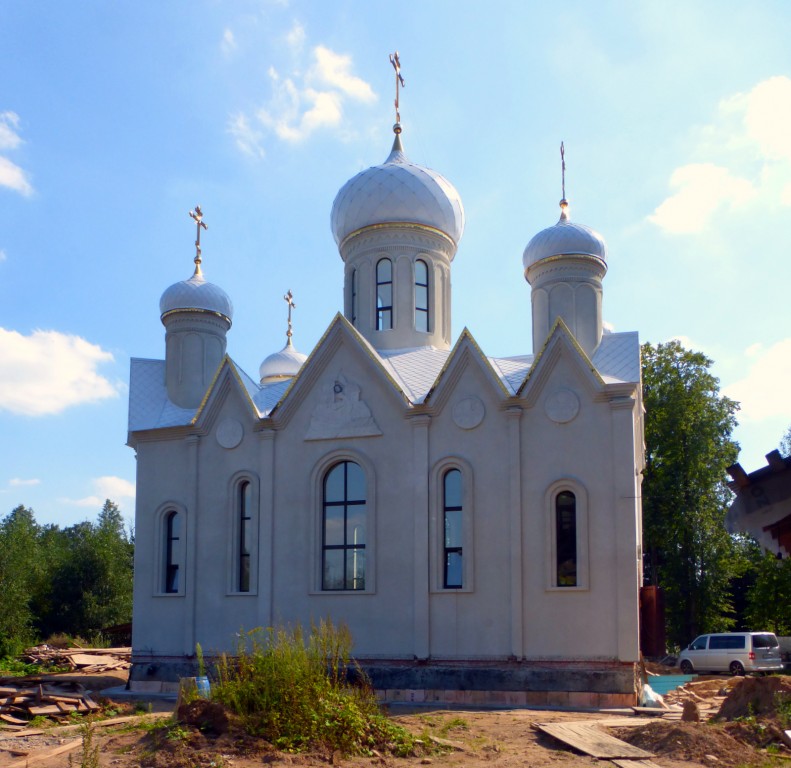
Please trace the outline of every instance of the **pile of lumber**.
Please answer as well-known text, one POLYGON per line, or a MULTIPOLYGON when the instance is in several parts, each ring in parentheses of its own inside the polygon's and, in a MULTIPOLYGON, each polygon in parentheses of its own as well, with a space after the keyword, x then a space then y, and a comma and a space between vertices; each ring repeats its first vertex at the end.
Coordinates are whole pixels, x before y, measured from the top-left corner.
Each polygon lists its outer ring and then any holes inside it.
POLYGON ((45 665, 65 666, 72 670, 89 673, 100 673, 115 670, 127 670, 131 665, 131 648, 127 647, 94 649, 74 648, 58 648, 46 645, 39 645, 26 650, 23 656, 24 661, 45 665))
POLYGON ((84 687, 78 683, 69 681, 38 681, 29 679, 18 683, 12 683, 7 680, 0 683, 0 722, 5 728, 16 729, 25 727, 33 717, 44 716, 59 721, 67 720, 71 712, 88 713, 101 709, 86 692, 84 687))

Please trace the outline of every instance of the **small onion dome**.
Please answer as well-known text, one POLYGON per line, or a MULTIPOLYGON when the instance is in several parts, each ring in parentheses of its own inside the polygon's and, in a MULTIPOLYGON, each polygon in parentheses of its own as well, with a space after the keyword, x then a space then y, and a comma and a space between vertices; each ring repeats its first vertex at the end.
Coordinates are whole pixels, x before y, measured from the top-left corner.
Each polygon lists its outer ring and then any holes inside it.
POLYGON ((606 244, 602 236, 592 229, 584 225, 571 222, 568 215, 568 203, 562 199, 560 219, 556 224, 541 231, 531 239, 524 251, 523 258, 523 264, 525 271, 534 264, 546 258, 563 255, 580 255, 594 257, 606 264, 606 244))
POLYGON ((215 313, 225 318, 230 323, 233 316, 233 305, 225 291, 218 286, 205 280, 200 269, 196 268, 195 272, 191 278, 174 284, 165 290, 160 300, 160 310, 162 318, 173 312, 194 311, 203 311, 215 313))
POLYGON ((387 223, 408 223, 424 225, 441 231, 458 244, 464 228, 464 212, 460 196, 452 184, 439 173, 409 161, 404 154, 398 131, 390 154, 383 164, 369 168, 353 177, 341 188, 334 201, 331 216, 331 227, 336 241, 339 245, 350 234, 368 226, 387 223))
POLYGON ((297 351, 289 339, 287 345, 281 350, 266 357, 259 368, 260 384, 265 384, 292 378, 298 373, 307 356, 297 351))

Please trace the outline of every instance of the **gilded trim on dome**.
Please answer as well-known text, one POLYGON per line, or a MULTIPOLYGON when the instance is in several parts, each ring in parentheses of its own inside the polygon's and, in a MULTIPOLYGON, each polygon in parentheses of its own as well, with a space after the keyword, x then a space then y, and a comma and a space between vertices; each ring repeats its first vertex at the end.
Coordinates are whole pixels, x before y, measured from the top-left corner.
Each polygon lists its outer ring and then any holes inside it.
POLYGON ((391 221, 371 224, 357 229, 346 235, 339 244, 339 249, 343 248, 350 240, 367 231, 383 229, 395 227, 399 227, 430 232, 438 235, 447 240, 455 249, 459 245, 445 232, 435 227, 415 222, 391 221))

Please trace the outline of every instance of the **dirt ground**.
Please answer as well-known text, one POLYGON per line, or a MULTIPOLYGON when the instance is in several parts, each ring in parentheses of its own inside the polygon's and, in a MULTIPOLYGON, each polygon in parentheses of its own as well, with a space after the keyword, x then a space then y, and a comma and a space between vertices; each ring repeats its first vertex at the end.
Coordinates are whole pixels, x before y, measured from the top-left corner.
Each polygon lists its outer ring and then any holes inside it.
MULTIPOLYGON (((526 709, 501 710, 419 709, 407 712, 403 707, 392 711, 393 718, 437 749, 436 738, 444 752, 398 759, 388 755, 348 758, 336 753, 284 754, 233 729, 217 737, 186 725, 170 730, 170 738, 143 725, 170 713, 144 715, 134 721, 95 729, 93 739, 98 748, 98 763, 101 768, 256 768, 263 766, 326 766, 411 768, 427 764, 439 768, 513 768, 527 766, 538 768, 616 768, 613 762, 585 756, 533 728, 536 723, 591 721, 613 735, 653 753, 652 763, 661 768, 687 768, 721 766, 725 768, 791 766, 791 749, 773 747, 773 753, 762 752, 759 736, 767 728, 750 718, 715 724, 659 720, 619 714, 526 709)), ((62 768, 81 765, 83 756, 79 729, 52 728, 39 735, 10 738, 0 731, 0 767, 62 768), (40 760, 46 752, 71 745, 71 750, 40 760)), ((80 679, 90 690, 118 684, 118 679, 111 676, 97 684, 96 679, 80 679)), ((117 715, 129 714, 132 705, 119 703, 115 708, 117 715)))

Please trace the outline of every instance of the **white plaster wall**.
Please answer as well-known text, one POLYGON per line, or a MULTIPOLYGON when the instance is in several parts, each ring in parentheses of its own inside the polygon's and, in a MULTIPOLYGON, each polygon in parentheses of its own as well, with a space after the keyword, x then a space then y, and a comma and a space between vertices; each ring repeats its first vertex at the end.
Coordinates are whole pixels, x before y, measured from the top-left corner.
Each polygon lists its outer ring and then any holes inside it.
POLYGON ((627 398, 613 406, 565 351, 534 400, 508 401, 476 361, 470 360, 426 415, 409 418, 402 400, 361 349, 349 342, 339 345, 319 374, 291 392, 301 402, 263 431, 236 388, 231 385, 193 437, 174 431, 163 432, 158 440, 138 443, 134 649, 161 655, 191 654, 197 641, 207 652, 232 649, 236 631, 278 623, 308 623, 327 616, 350 627, 360 657, 526 658, 635 660, 636 656, 639 527, 636 512, 639 483, 634 464, 640 442, 638 404, 627 398), (366 593, 321 593, 319 580, 321 496, 315 468, 330 457, 352 459, 375 470, 375 528, 368 531, 369 564, 366 593), (441 460, 456 457, 473 470, 472 590, 443 590, 437 587, 438 540, 431 536, 432 514, 441 514, 432 498, 431 469, 441 460), (584 487, 588 501, 588 581, 585 589, 548 588, 547 488, 564 477, 584 487), (230 513, 231 478, 244 469, 260 483, 258 558, 259 578, 250 595, 228 594, 232 525, 230 513), (340 374, 356 384, 383 435, 329 440, 305 440, 322 389, 340 374), (187 581, 184 595, 156 595, 155 574, 160 572, 155 543, 162 533, 155 516, 166 502, 187 508, 187 581), (546 399, 559 389, 574 391, 580 400, 579 413, 569 423, 555 423, 546 415, 546 399), (471 396, 482 401, 486 415, 479 426, 464 431, 453 421, 453 405, 471 396), (216 438, 217 427, 230 418, 243 425, 244 435, 238 447, 224 449, 216 438), (513 456, 513 445, 521 445, 521 455, 513 456))

